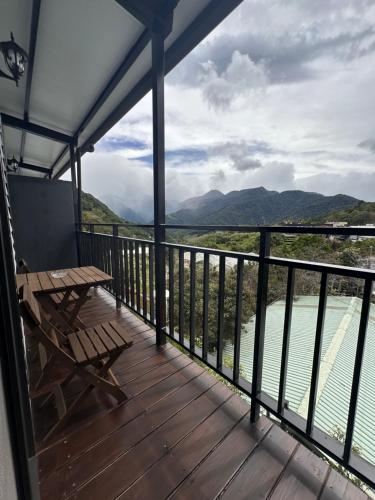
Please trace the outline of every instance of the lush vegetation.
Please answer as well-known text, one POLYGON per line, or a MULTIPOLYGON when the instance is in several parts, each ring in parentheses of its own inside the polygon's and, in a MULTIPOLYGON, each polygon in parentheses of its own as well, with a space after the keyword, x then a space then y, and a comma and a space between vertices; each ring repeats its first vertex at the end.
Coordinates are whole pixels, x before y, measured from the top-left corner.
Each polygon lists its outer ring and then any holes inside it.
MULTIPOLYGON (((271 252, 272 256, 355 267, 368 267, 370 257, 375 249, 375 240, 371 239, 359 241, 315 235, 299 235, 273 234, 272 239, 271 252)), ((212 232, 204 234, 190 234, 182 236, 180 231, 175 237, 179 242, 192 246, 219 249, 247 253, 259 253, 259 233, 212 232)), ((234 262, 226 267, 224 310, 224 339, 233 342, 236 297, 237 267, 234 262)), ((209 288, 208 327, 210 348, 214 351, 217 337, 218 315, 218 305, 217 300, 219 288, 218 279, 219 272, 218 263, 211 258, 209 288)), ((258 265, 252 261, 244 265, 244 278, 242 324, 246 324, 255 313, 258 265)), ((286 297, 287 269, 280 266, 270 266, 267 298, 268 304, 286 297)), ((334 295, 361 296, 363 283, 359 280, 339 276, 329 275, 329 294, 334 295)), ((295 287, 295 295, 318 295, 321 276, 316 272, 298 270, 296 274, 295 287)), ((196 309, 194 321, 198 339, 201 339, 203 316, 203 261, 198 259, 196 267, 196 309)), ((184 268, 184 312, 185 332, 189 332, 190 312, 190 267, 186 261, 184 268)), ((178 306, 179 302, 178 279, 178 267, 175 263, 174 275, 175 279, 175 299, 174 303, 175 323, 178 331, 178 306)))
POLYGON ((315 218, 309 220, 310 223, 320 224, 329 221, 346 222, 350 225, 358 225, 375 224, 375 202, 360 202, 353 207, 348 208, 343 210, 332 212, 327 216, 322 216, 315 218))
MULTIPOLYGON (((111 227, 102 226, 99 224, 131 224, 130 222, 120 217, 110 210, 107 205, 106 205, 90 194, 82 192, 82 216, 83 222, 95 224, 96 226, 95 231, 107 234, 113 233, 111 227)), ((124 236, 133 237, 143 239, 150 239, 151 235, 149 232, 140 228, 132 227, 123 227, 119 229, 119 235, 124 236)))

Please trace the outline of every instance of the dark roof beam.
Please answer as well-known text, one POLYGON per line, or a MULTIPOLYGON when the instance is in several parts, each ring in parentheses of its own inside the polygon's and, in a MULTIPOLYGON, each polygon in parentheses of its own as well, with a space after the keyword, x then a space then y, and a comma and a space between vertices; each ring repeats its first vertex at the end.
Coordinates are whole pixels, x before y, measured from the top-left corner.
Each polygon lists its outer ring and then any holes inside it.
MULTIPOLYGON (((40 7, 41 0, 33 0, 31 22, 29 48, 28 54, 29 58, 27 66, 26 87, 25 93, 24 108, 24 120, 28 121, 29 115, 30 99, 34 65, 37 36, 38 25, 39 21, 40 7)), ((23 129, 21 140, 20 155, 21 163, 24 155, 26 133, 23 129)))
POLYGON ((147 28, 151 31, 158 31, 165 37, 169 34, 172 28, 173 16, 173 11, 179 0, 160 0, 156 2, 153 0, 116 0, 118 4, 119 4, 147 28))
POLYGON ((54 141, 69 144, 74 142, 74 138, 71 136, 49 128, 42 126, 38 125, 27 120, 21 119, 5 113, 1 113, 2 122, 4 126, 22 130, 54 141))
POLYGON ((48 176, 49 174, 50 176, 51 171, 49 168, 43 167, 38 166, 22 162, 19 164, 19 168, 20 168, 37 172, 42 173, 48 176))

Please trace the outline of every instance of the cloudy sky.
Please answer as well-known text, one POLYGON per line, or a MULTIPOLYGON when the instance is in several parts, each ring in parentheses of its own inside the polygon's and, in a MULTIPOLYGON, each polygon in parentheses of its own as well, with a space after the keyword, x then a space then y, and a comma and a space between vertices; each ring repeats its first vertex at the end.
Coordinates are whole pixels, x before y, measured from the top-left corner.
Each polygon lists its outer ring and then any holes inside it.
MULTIPOLYGON (((368 200, 375 200, 375 0, 244 0, 243 4, 198 46, 166 79, 166 96, 167 200, 172 207, 176 200, 203 193, 211 189, 230 190, 261 186, 279 191, 297 188, 329 194, 344 193, 368 200)), ((95 154, 84 156, 83 180, 85 189, 102 198, 112 194, 128 201, 134 209, 150 203, 152 191, 152 170, 151 96, 147 95, 122 121, 115 126, 97 146, 95 154), (103 163, 107 174, 103 180, 103 163)))

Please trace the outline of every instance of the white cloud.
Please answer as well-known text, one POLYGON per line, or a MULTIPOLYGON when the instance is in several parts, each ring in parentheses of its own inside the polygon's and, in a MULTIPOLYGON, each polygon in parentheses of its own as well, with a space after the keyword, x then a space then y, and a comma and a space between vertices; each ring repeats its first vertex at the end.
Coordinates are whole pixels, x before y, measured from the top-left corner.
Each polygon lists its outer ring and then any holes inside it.
POLYGON ((268 81, 266 70, 262 62, 255 64, 247 54, 242 54, 236 49, 232 54, 231 60, 225 71, 220 75, 214 62, 210 60, 201 64, 201 74, 199 78, 204 97, 212 107, 222 110, 228 110, 234 102, 254 91, 264 90, 268 81))
MULTIPOLYGON (((240 7, 170 73, 166 80, 166 148, 174 153, 174 161, 168 158, 166 164, 166 194, 170 204, 215 188, 225 191, 261 186, 274 190, 303 189, 330 194, 344 193, 368 200, 375 200, 374 169, 375 89, 375 0, 266 0, 244 0, 240 7), (206 154, 190 162, 179 162, 178 151, 197 150, 206 154)), ((137 207, 149 207, 152 194, 152 171, 141 163, 129 159, 152 153, 151 95, 147 95, 108 135, 117 139, 127 138, 145 144, 142 152, 124 147, 117 153, 109 152, 85 156, 83 169, 85 188, 98 195, 112 190, 137 207)))

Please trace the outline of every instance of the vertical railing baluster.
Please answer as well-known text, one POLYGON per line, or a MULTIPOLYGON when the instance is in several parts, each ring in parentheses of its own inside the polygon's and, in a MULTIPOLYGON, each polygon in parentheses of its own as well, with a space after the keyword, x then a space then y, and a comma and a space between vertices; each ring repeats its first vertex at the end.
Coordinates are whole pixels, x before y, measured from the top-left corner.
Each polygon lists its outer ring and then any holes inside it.
POLYGON ((267 292, 269 268, 268 264, 265 262, 265 258, 269 256, 270 248, 271 236, 269 232, 263 230, 260 235, 259 267, 258 268, 257 298, 254 347, 253 369, 252 378, 252 398, 250 416, 251 422, 255 422, 259 417, 260 413, 260 406, 257 400, 261 390, 264 352, 265 328, 267 301, 267 292))
POLYGON ((150 311, 150 322, 154 322, 155 318, 154 303, 154 289, 155 291, 154 284, 154 245, 150 244, 149 245, 149 289, 150 311))
POLYGON ((242 257, 238 258, 237 267, 236 294, 235 324, 234 339, 234 352, 233 375, 233 379, 236 384, 239 380, 240 370, 240 354, 241 336, 242 314, 243 288, 244 260, 242 257))
POLYGON ((283 334, 283 338, 280 373, 278 400, 278 413, 282 414, 285 407, 285 396, 287 372, 288 365, 289 349, 293 302, 295 275, 295 270, 293 267, 289 267, 288 271, 287 286, 285 310, 283 334))
POLYGON ((169 316, 169 335, 174 336, 175 321, 174 312, 175 305, 174 300, 175 302, 174 285, 174 252, 173 248, 169 247, 168 254, 168 259, 169 281, 169 312, 168 310, 169 316))
POLYGON ((112 243, 111 254, 112 272, 114 276, 114 291, 116 299, 116 306, 118 309, 121 308, 121 284, 120 277, 119 254, 119 248, 118 229, 118 225, 112 225, 112 243))
POLYGON ((312 368, 310 388, 308 412, 306 430, 307 435, 311 435, 314 421, 316 401, 318 385, 320 367, 322 342, 326 307, 327 297, 327 273, 323 272, 321 278, 319 301, 317 320, 312 368))
POLYGON ((364 350, 365 346, 367 328, 368 324, 371 300, 372 286, 372 279, 368 277, 365 281, 361 313, 355 360, 350 402, 349 407, 348 418, 343 457, 344 463, 349 463, 353 441, 354 428, 356 415, 359 387, 361 375, 364 350))
POLYGON ((90 265, 95 265, 94 243, 94 237, 93 235, 95 231, 95 227, 94 224, 89 224, 90 240, 90 265))
POLYGON ((125 282, 124 277, 124 241, 123 239, 119 240, 119 254, 120 274, 120 296, 122 301, 124 301, 125 296, 124 289, 125 282))
POLYGON ((184 342, 184 284, 184 250, 181 248, 179 251, 179 342, 183 344, 184 342))
POLYGON ((123 256, 124 254, 125 274, 125 300, 126 304, 129 304, 129 252, 128 241, 124 239, 124 251, 123 256))
POLYGON ((146 260, 145 243, 142 243, 142 296, 142 300, 143 316, 146 320, 147 318, 147 285, 146 260))
POLYGON ((196 301, 195 297, 196 293, 196 254, 194 251, 190 253, 190 348, 194 353, 195 347, 195 332, 196 310, 196 301))
POLYGON ((139 251, 139 244, 136 240, 135 245, 135 265, 136 285, 136 307, 138 313, 140 310, 140 272, 139 251))
POLYGON ((209 296, 209 254, 205 252, 204 256, 203 271, 203 310, 202 333, 202 357, 204 361, 207 361, 208 349, 209 338, 208 327, 208 318, 209 296))
POLYGON ((131 301, 130 299, 131 307, 135 308, 135 291, 134 270, 134 245, 132 241, 129 241, 129 256, 130 276, 130 291, 131 291, 130 295, 131 301))
POLYGON ((217 355, 216 366, 218 370, 222 370, 223 356, 223 339, 224 323, 224 319, 225 279, 225 257, 221 255, 219 259, 219 278, 218 301, 218 317, 217 334, 216 353, 217 355))

